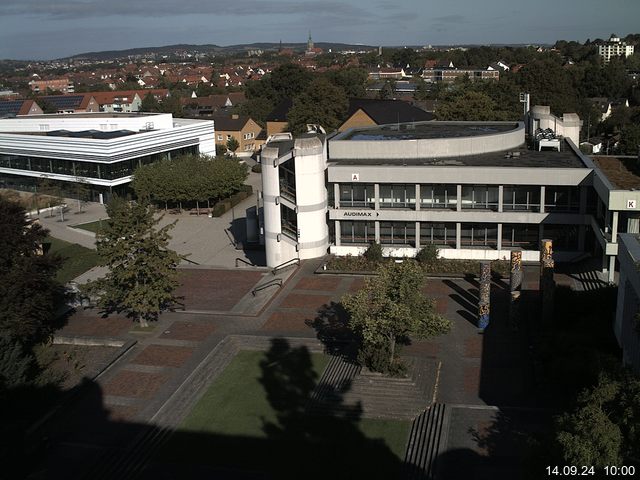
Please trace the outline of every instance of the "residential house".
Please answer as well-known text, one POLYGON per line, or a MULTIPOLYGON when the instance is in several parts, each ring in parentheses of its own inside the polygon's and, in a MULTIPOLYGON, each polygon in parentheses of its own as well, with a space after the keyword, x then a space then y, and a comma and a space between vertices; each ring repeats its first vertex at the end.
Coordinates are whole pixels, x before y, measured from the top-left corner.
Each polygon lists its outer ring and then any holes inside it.
POLYGON ((215 141, 217 145, 227 145, 227 142, 233 137, 238 141, 239 146, 235 153, 241 157, 248 157, 260 149, 263 142, 256 139, 262 130, 262 127, 249 117, 234 114, 230 116, 221 116, 213 117, 216 137, 215 141))
POLYGON ((338 129, 339 133, 350 128, 373 126, 386 124, 418 122, 433 120, 433 114, 429 113, 406 102, 398 100, 389 100, 367 99, 353 98, 349 100, 349 107, 347 118, 338 129))
POLYGON ((187 115, 204 116, 220 115, 225 113, 235 106, 242 104, 245 100, 244 92, 234 92, 226 94, 213 95, 202 97, 186 98, 182 99, 183 107, 187 115))
POLYGON ((93 96, 89 94, 71 94, 67 95, 54 95, 38 97, 36 100, 41 108, 45 108, 42 105, 47 104, 51 105, 57 109, 57 113, 92 113, 101 111, 99 105, 93 96))
POLYGON ((0 118, 7 117, 12 117, 26 115, 35 115, 44 113, 34 100, 9 100, 3 101, 0 101, 0 118))
POLYGON ((31 90, 36 93, 46 93, 47 90, 60 92, 64 94, 70 93, 74 93, 74 86, 72 82, 66 77, 62 78, 45 80, 32 80, 28 83, 31 90))

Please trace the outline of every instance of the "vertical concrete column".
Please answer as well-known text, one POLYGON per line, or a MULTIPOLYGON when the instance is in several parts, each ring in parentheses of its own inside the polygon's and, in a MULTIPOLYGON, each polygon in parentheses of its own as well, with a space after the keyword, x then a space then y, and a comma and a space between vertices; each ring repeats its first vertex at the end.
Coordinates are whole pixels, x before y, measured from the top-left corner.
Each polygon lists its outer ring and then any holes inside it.
POLYGON ((380 243, 380 223, 379 221, 375 221, 375 241, 376 243, 380 243))
POLYGON ((509 321, 510 327, 514 330, 518 328, 519 320, 519 308, 522 280, 522 250, 519 248, 511 251, 510 260, 510 293, 509 316, 509 321))
POLYGON ((615 279, 615 263, 616 257, 615 255, 611 255, 610 257, 609 255, 609 261, 608 282, 610 283, 614 283, 615 279))
POLYGON ((545 213, 545 204, 546 188, 543 184, 540 188, 540 213, 545 213))
POLYGON ((504 187, 503 185, 499 185, 498 190, 498 212, 501 213, 503 212, 504 194, 504 187))
POLYGON ((420 189, 420 184, 415 184, 415 209, 416 211, 420 210, 420 194, 421 196, 420 189))
POLYGON ((541 261, 540 286, 542 301, 542 317, 543 321, 548 322, 552 320, 554 305, 553 307, 555 285, 554 276, 554 266, 552 240, 550 239, 542 239, 541 244, 541 261))
POLYGON ((456 223, 456 249, 461 249, 461 223, 456 223))
POLYGON ((491 263, 488 261, 482 261, 480 264, 479 293, 478 316, 478 329, 481 334, 489 325, 490 317, 490 301, 491 279, 491 263))
POLYGON ((421 247, 420 236, 420 222, 415 222, 415 245, 417 249, 420 249, 421 247))
MULTIPOLYGON (((380 198, 380 193, 379 184, 375 182, 374 187, 374 203, 375 201, 374 207, 376 211, 379 210, 380 198)), ((376 240, 379 241, 379 240, 380 239, 376 240)))
POLYGON ((340 184, 335 182, 334 187, 334 208, 340 208, 340 184))
POLYGON ((335 240, 335 245, 340 247, 341 243, 341 228, 340 221, 336 220, 334 224, 335 240))
POLYGON ((502 223, 498 223, 497 226, 497 249, 498 251, 502 250, 502 223))
POLYGON ((459 211, 463 210, 462 209, 462 186, 463 185, 459 184, 457 186, 457 206, 456 210, 459 211))
POLYGON ((619 212, 617 211, 613 211, 612 213, 612 217, 611 242, 613 243, 617 243, 618 223, 619 216, 619 212))

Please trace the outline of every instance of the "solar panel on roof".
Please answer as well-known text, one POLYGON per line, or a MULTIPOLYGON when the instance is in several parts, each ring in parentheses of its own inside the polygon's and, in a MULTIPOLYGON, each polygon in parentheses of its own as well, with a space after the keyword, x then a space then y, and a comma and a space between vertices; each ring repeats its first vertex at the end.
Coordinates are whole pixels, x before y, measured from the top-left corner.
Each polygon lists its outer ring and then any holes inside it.
POLYGON ((23 102, 24 101, 0 101, 0 116, 12 115, 14 116, 18 114, 23 102))

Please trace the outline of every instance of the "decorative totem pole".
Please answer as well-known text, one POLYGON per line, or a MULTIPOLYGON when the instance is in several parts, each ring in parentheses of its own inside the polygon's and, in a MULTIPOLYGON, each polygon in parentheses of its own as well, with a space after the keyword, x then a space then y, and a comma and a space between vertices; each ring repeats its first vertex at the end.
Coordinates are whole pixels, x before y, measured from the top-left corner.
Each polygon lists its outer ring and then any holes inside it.
POLYGON ((523 276, 522 267, 522 253, 521 249, 511 250, 510 261, 510 293, 509 316, 509 323, 512 329, 517 329, 519 322, 519 315, 521 288, 523 276))
POLYGON ((551 320, 553 313, 553 306, 555 285, 554 276, 554 261, 552 256, 553 252, 551 239, 543 239, 541 242, 541 263, 540 286, 542 301, 542 317, 543 321, 547 322, 551 320))
POLYGON ((478 329, 481 334, 489 324, 490 318, 490 300, 491 278, 491 263, 488 261, 483 261, 480 265, 479 299, 478 312, 478 329))

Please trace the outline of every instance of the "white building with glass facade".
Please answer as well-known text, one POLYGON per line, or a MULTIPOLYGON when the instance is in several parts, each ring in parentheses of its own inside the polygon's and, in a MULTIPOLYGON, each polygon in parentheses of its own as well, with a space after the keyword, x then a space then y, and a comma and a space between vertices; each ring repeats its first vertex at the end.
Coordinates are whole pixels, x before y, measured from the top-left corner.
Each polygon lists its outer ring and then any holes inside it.
POLYGON ((4 119, 0 119, 0 187, 28 190, 35 190, 38 183, 47 180, 58 183, 63 187, 80 179, 89 185, 93 200, 101 199, 106 201, 113 192, 125 192, 134 170, 138 166, 188 153, 199 153, 215 155, 214 125, 212 121, 173 118, 171 114, 135 113, 81 113, 73 114, 34 115, 4 119))
MULTIPOLYGON (((293 258, 314 258, 329 252, 338 255, 360 255, 372 241, 380 243, 386 256, 414 256, 424 245, 435 245, 443 258, 466 259, 508 259, 512 248, 523 248, 523 261, 539 261, 539 243, 542 238, 553 238, 555 259, 559 261, 577 261, 591 255, 602 258, 604 270, 614 271, 617 251, 617 232, 638 230, 640 192, 618 191, 592 161, 578 150, 575 142, 569 137, 528 139, 522 122, 420 122, 351 129, 330 138, 314 134, 295 139, 272 139, 264 148, 262 153, 264 233, 268 265, 274 266, 293 258), (617 197, 626 198, 622 204, 617 197)), ((568 133, 576 119, 570 116, 565 127, 568 133)))

